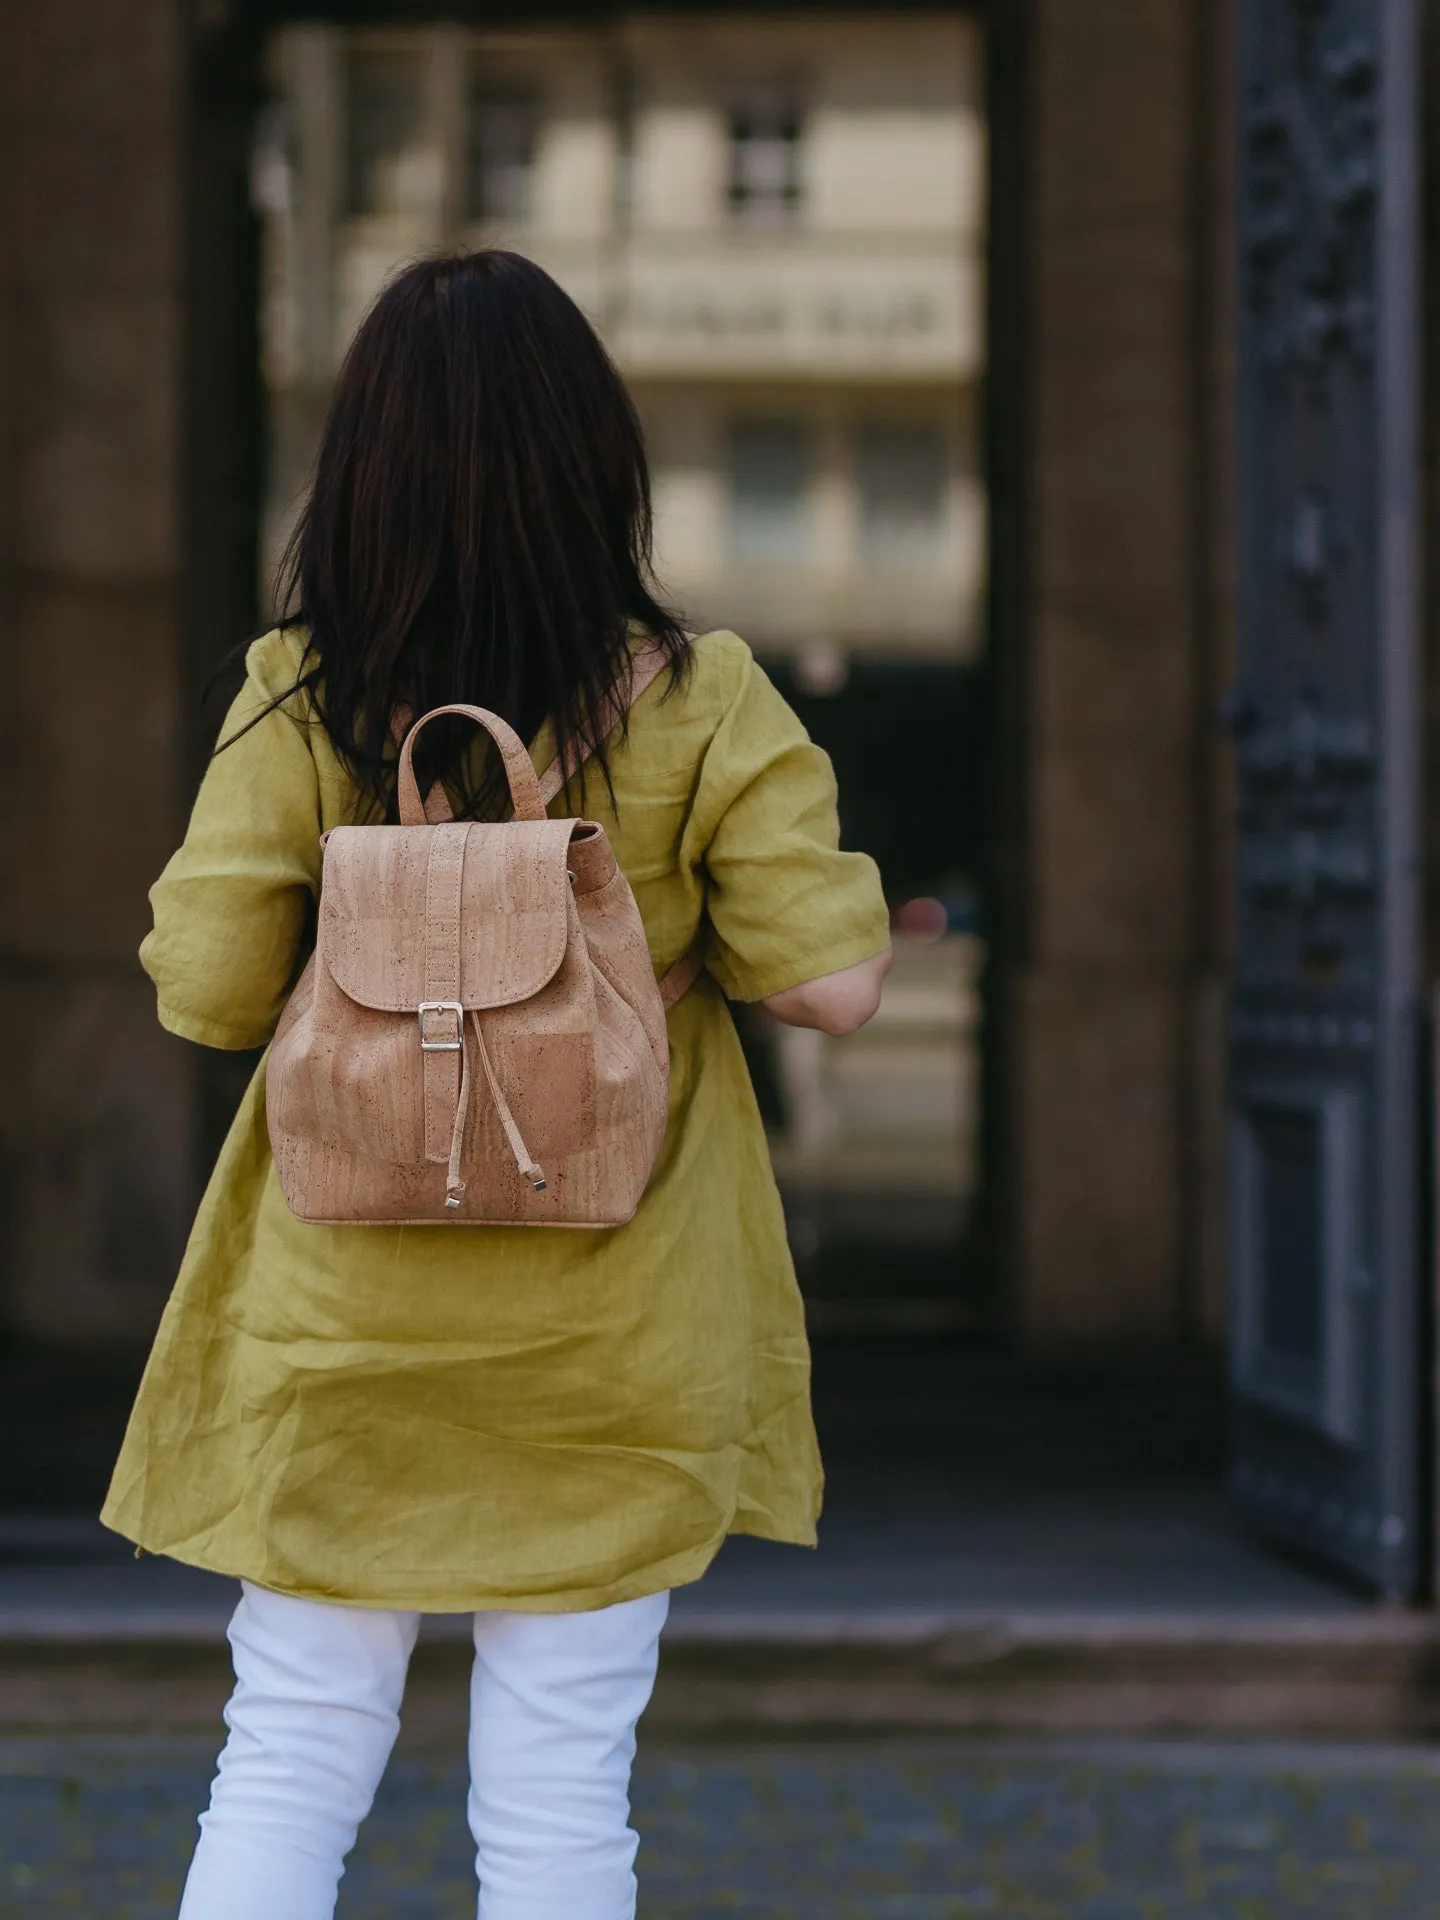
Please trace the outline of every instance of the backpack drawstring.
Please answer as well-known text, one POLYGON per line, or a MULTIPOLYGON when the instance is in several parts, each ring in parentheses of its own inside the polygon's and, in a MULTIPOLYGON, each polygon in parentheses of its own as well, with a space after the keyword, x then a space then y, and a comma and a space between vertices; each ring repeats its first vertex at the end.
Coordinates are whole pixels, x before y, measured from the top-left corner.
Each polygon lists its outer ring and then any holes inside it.
MULTIPOLYGON (((479 1010, 471 1009, 476 1045, 492 1098, 519 1172, 536 1192, 547 1191, 547 1181, 542 1169, 530 1154, 496 1075, 484 1037, 479 1010)), ((460 1171, 466 1121, 469 1113, 471 1080, 470 1057, 463 1019, 460 1026, 461 1079, 447 1172, 446 1209, 457 1210, 467 1186, 460 1171)))

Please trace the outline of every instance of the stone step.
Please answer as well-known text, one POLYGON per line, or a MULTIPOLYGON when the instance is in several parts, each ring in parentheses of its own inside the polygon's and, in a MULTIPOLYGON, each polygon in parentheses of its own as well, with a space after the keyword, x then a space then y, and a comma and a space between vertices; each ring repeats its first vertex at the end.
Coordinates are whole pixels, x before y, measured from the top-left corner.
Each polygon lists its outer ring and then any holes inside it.
MULTIPOLYGON (((1440 1732, 1440 1623, 1430 1614, 1377 1610, 1335 1616, 1002 1614, 682 1614, 672 1623, 647 1728, 669 1734, 822 1736, 829 1733, 1318 1738, 1352 1740, 1421 1738, 1440 1732)), ((0 1619, 0 1733, 64 1729, 179 1731, 217 1728, 229 1681, 227 1653, 213 1618, 102 1621, 0 1619)), ((407 1740, 452 1742, 464 1724, 467 1656, 465 1623, 428 1621, 415 1655, 407 1704, 407 1740)))

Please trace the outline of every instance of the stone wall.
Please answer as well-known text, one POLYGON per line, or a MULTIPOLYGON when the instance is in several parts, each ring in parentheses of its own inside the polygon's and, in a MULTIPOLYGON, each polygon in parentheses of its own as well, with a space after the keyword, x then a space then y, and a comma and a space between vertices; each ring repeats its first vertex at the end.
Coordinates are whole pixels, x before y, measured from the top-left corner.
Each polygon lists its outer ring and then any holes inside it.
POLYGON ((1229 123, 1224 11, 1211 0, 1037 0, 1029 59, 1029 579, 1023 697, 1020 941, 1008 980, 1013 1266, 1018 1323, 1031 1342, 1149 1342, 1216 1330, 1220 1312, 1219 1017, 1226 881, 1214 851, 1225 833, 1214 718, 1226 655, 1225 338, 1229 123))
POLYGON ((185 1048, 160 1033, 134 951, 147 925, 145 891, 173 843, 181 799, 178 745, 181 543, 178 452, 181 351, 182 96, 176 0, 51 0, 43 7, 6 5, 0 136, 5 143, 0 282, 0 568, 0 649, 9 708, 0 845, 0 1046, 6 1094, 0 1112, 0 1329, 73 1340, 145 1337, 172 1277, 191 1194, 192 1072, 185 1048))

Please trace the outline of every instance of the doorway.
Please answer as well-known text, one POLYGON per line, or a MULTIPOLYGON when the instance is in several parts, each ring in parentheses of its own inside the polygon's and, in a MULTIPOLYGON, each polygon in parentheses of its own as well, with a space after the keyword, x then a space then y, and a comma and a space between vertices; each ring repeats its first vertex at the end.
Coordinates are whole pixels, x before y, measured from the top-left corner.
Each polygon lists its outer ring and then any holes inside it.
POLYGON ((260 228, 259 361, 262 371, 261 602, 301 497, 331 378, 356 321, 397 263, 435 246, 506 244, 551 270, 590 313, 630 381, 652 456, 660 584, 696 630, 731 626, 743 635, 837 765, 845 840, 881 862, 899 955, 879 1017, 846 1042, 779 1028, 756 1009, 738 1009, 816 1335, 985 1334, 990 1324, 980 1251, 983 1121, 991 607, 985 437, 989 175, 984 24, 953 7, 878 13, 850 7, 836 17, 699 11, 506 25, 285 23, 265 41, 252 182, 260 228))
POLYGON ((1055 1369, 1016 1356, 995 1247, 1000 1212, 988 986, 994 942, 1007 934, 995 883, 1004 781, 1014 778, 1003 624, 1017 610, 1016 327, 1023 262, 1014 230, 992 244, 996 196, 1012 186, 991 142, 988 107, 998 84, 1020 92, 982 18, 950 7, 879 13, 853 7, 836 16, 690 11, 504 29, 487 25, 290 22, 268 38, 253 176, 261 231, 260 335, 266 462, 261 488, 262 580, 285 544, 337 359, 359 316, 397 263, 430 247, 498 242, 529 254, 557 275, 593 316, 635 392, 653 461, 659 577, 695 626, 739 629, 838 769, 844 839, 879 859, 892 911, 898 959, 876 1022, 843 1043, 778 1028, 753 1008, 736 1010, 772 1147, 814 1342, 817 1409, 840 1525, 871 1541, 903 1487, 936 1545, 1019 1499, 1039 1540, 1058 1506, 1092 1517, 1111 1547, 1116 1591, 1143 1576, 1129 1509, 1187 1515, 1197 1564, 1224 1521, 1225 1399, 1212 1357, 1108 1354, 1055 1369))

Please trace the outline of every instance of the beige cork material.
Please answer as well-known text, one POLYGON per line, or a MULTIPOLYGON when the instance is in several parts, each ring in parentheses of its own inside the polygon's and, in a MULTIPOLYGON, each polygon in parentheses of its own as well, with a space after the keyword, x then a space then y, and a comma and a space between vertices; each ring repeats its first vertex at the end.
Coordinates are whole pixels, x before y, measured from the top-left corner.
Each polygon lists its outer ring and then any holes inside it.
MULTIPOLYGON (((426 1223, 615 1227, 632 1218, 661 1147, 669 1102, 666 1010, 699 974, 698 952, 657 983, 636 903, 601 827, 581 820, 546 818, 544 806, 559 788, 558 768, 539 778, 521 740, 500 717, 476 706, 438 708, 407 731, 399 763, 400 826, 342 826, 326 836, 316 947, 277 1028, 267 1069, 267 1117, 277 1173, 287 1203, 300 1220, 331 1223, 426 1223), (454 822, 442 795, 421 800, 413 772, 414 738, 431 717, 460 712, 490 732, 507 771, 515 818, 499 823, 454 822)), ((626 700, 653 676, 654 661, 636 666, 626 700)))

